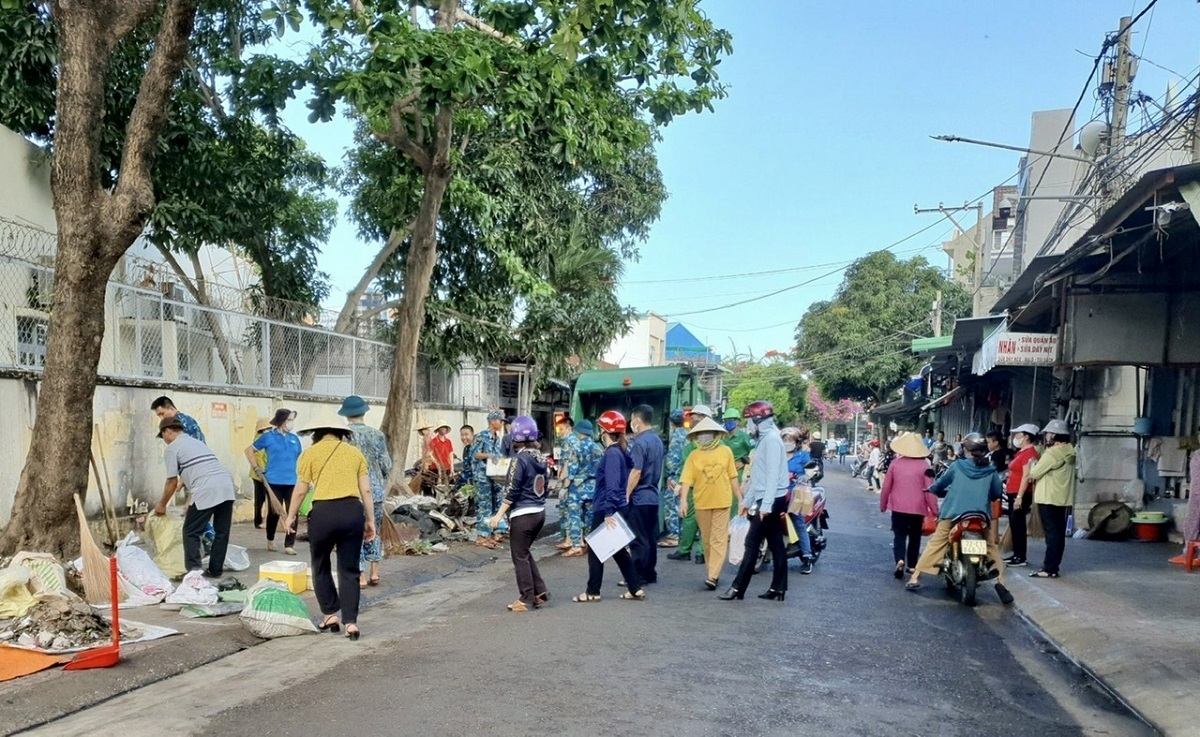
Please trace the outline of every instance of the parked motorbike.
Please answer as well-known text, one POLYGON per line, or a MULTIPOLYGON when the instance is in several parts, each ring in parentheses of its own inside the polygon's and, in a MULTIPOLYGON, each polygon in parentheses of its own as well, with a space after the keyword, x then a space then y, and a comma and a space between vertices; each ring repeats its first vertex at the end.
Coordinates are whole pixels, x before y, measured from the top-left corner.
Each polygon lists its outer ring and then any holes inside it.
MULTIPOLYGON (((804 478, 797 481, 797 485, 803 485, 811 492, 813 500, 810 510, 805 514, 790 514, 794 526, 798 535, 807 534, 810 539, 812 554, 808 562, 814 566, 828 543, 824 531, 828 529, 829 513, 827 509, 825 489, 818 485, 824 474, 815 460, 805 466, 804 478)), ((771 555, 765 539, 760 546, 756 572, 760 572, 770 565, 771 555)), ((801 545, 797 542, 787 545, 787 559, 803 559, 803 554, 801 545)))
POLYGON ((968 512, 954 519, 948 550, 940 566, 940 572, 950 593, 956 595, 960 602, 967 606, 975 606, 978 583, 999 577, 999 571, 989 556, 987 539, 991 526, 990 518, 985 514, 978 512, 968 512))
POLYGON ((851 470, 852 478, 857 478, 862 477, 867 468, 867 458, 856 457, 852 463, 851 470))

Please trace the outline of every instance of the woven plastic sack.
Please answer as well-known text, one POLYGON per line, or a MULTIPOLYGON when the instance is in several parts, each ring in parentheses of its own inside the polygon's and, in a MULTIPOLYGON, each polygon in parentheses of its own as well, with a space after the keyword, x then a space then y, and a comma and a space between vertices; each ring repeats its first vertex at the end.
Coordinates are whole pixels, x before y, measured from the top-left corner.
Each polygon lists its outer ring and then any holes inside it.
POLYGON ((730 536, 729 545, 729 564, 736 566, 740 565, 744 555, 746 538, 748 534, 750 526, 749 521, 744 517, 739 516, 733 519, 729 524, 729 532, 730 536))
POLYGON ((27 552, 23 551, 14 556, 9 567, 24 567, 29 570, 31 577, 30 583, 34 591, 38 593, 50 593, 60 595, 68 595, 64 568, 55 557, 49 554, 27 552))
POLYGON ((218 589, 211 582, 206 579, 201 571, 192 571, 187 574, 174 592, 166 597, 166 603, 185 605, 189 604, 200 605, 212 605, 218 602, 218 589))
POLYGON ((147 534, 157 551, 153 561, 167 577, 174 578, 187 572, 182 538, 183 521, 181 517, 169 514, 164 516, 152 514, 147 516, 145 525, 147 534))
POLYGON ((157 604, 173 592, 174 588, 169 579, 156 565, 145 550, 131 545, 121 545, 116 551, 119 580, 128 596, 139 605, 157 604))
POLYGON ((30 588, 31 573, 29 569, 23 566, 11 566, 0 571, 0 619, 16 618, 25 615, 37 602, 30 588))
POLYGON ((246 604, 239 616, 242 623, 249 631, 260 638, 268 639, 319 632, 310 619, 307 607, 303 600, 288 590, 282 583, 266 579, 261 581, 248 591, 246 604))

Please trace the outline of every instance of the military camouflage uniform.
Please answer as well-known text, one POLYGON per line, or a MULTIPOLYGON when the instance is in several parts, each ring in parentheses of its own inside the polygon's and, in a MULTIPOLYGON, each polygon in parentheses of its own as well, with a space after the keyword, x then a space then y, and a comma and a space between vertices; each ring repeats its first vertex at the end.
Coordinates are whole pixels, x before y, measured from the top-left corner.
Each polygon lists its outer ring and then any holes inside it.
POLYGON ((560 496, 557 506, 560 519, 560 536, 563 540, 570 541, 569 527, 571 491, 572 482, 571 473, 572 466, 576 461, 579 445, 579 436, 571 430, 561 440, 562 457, 557 460, 566 471, 562 483, 563 491, 560 496))
POLYGON ((683 450, 687 442, 687 432, 685 428, 680 427, 674 429, 670 437, 666 458, 666 468, 668 484, 671 493, 665 494, 664 513, 664 521, 668 537, 677 539, 680 534, 679 499, 674 492, 679 480, 683 463, 683 450))
POLYGON ((574 545, 580 546, 584 543, 585 525, 591 520, 591 505, 595 492, 596 472, 603 453, 601 448, 591 437, 578 437, 572 462, 569 468, 570 484, 568 492, 566 521, 567 537, 574 545))
MULTIPOLYGON (((477 434, 470 450, 473 477, 476 489, 476 532, 481 537, 491 537, 494 533, 487 522, 495 513, 502 502, 504 490, 502 485, 487 476, 486 469, 487 461, 475 458, 476 453, 481 453, 503 457, 501 449, 501 438, 493 433, 490 429, 485 429, 477 434)), ((502 519, 494 534, 507 534, 508 530, 508 523, 506 519, 502 519)))

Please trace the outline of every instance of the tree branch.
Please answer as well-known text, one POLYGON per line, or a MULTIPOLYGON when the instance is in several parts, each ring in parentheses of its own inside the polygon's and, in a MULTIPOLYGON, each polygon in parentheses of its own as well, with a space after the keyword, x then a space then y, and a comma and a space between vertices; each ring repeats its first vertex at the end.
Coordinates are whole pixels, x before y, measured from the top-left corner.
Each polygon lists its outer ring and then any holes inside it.
POLYGON ((173 253, 161 245, 155 244, 157 248, 176 275, 187 290, 198 303, 205 304, 200 291, 175 257, 173 253))
POLYGON ((127 126, 119 179, 112 199, 116 209, 110 221, 114 237, 109 242, 122 253, 142 229, 146 218, 154 206, 154 196, 151 178, 151 169, 159 134, 166 123, 168 104, 174 81, 184 64, 197 10, 197 0, 168 0, 154 44, 154 50, 141 83, 136 101, 127 126))
POLYGON ((519 45, 519 41, 502 33, 490 25, 460 8, 459 8, 455 15, 456 22, 461 22, 470 27, 475 29, 492 38, 513 45, 519 45))
POLYGON ((348 333, 352 329, 356 321, 362 317, 355 314, 361 299, 384 265, 410 235, 415 225, 415 221, 410 221, 403 229, 393 229, 384 245, 378 252, 352 291, 347 295, 347 299, 337 319, 335 326, 335 332, 348 333))
POLYGON ((222 121, 226 118, 226 114, 215 91, 203 78, 194 60, 190 57, 185 60, 186 67, 194 79, 197 83, 201 96, 217 118, 222 121))
POLYGON ((395 147, 414 161, 417 166, 423 173, 428 171, 432 165, 432 161, 428 152, 409 137, 404 117, 404 108, 402 104, 407 97, 396 100, 389 110, 390 132, 385 134, 375 133, 376 138, 395 147))

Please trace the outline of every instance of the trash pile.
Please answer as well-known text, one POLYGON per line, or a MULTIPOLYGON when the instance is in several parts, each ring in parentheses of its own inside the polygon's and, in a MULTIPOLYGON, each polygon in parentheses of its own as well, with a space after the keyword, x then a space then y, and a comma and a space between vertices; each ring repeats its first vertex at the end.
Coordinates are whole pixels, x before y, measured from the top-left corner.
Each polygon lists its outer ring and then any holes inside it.
POLYGON ((385 510, 394 524, 394 531, 387 534, 381 532, 388 553, 414 555, 448 551, 447 541, 470 541, 475 520, 469 513, 474 511, 469 486, 460 491, 441 490, 437 496, 405 496, 388 498, 385 502, 385 510))
MULTIPOLYGON (((21 647, 53 651, 64 651, 104 644, 112 639, 111 625, 89 605, 73 593, 62 597, 37 603, 22 616, 9 622, 8 626, 0 626, 0 642, 11 642, 21 647)), ((136 628, 122 626, 121 639, 138 639, 144 634, 136 628)))

